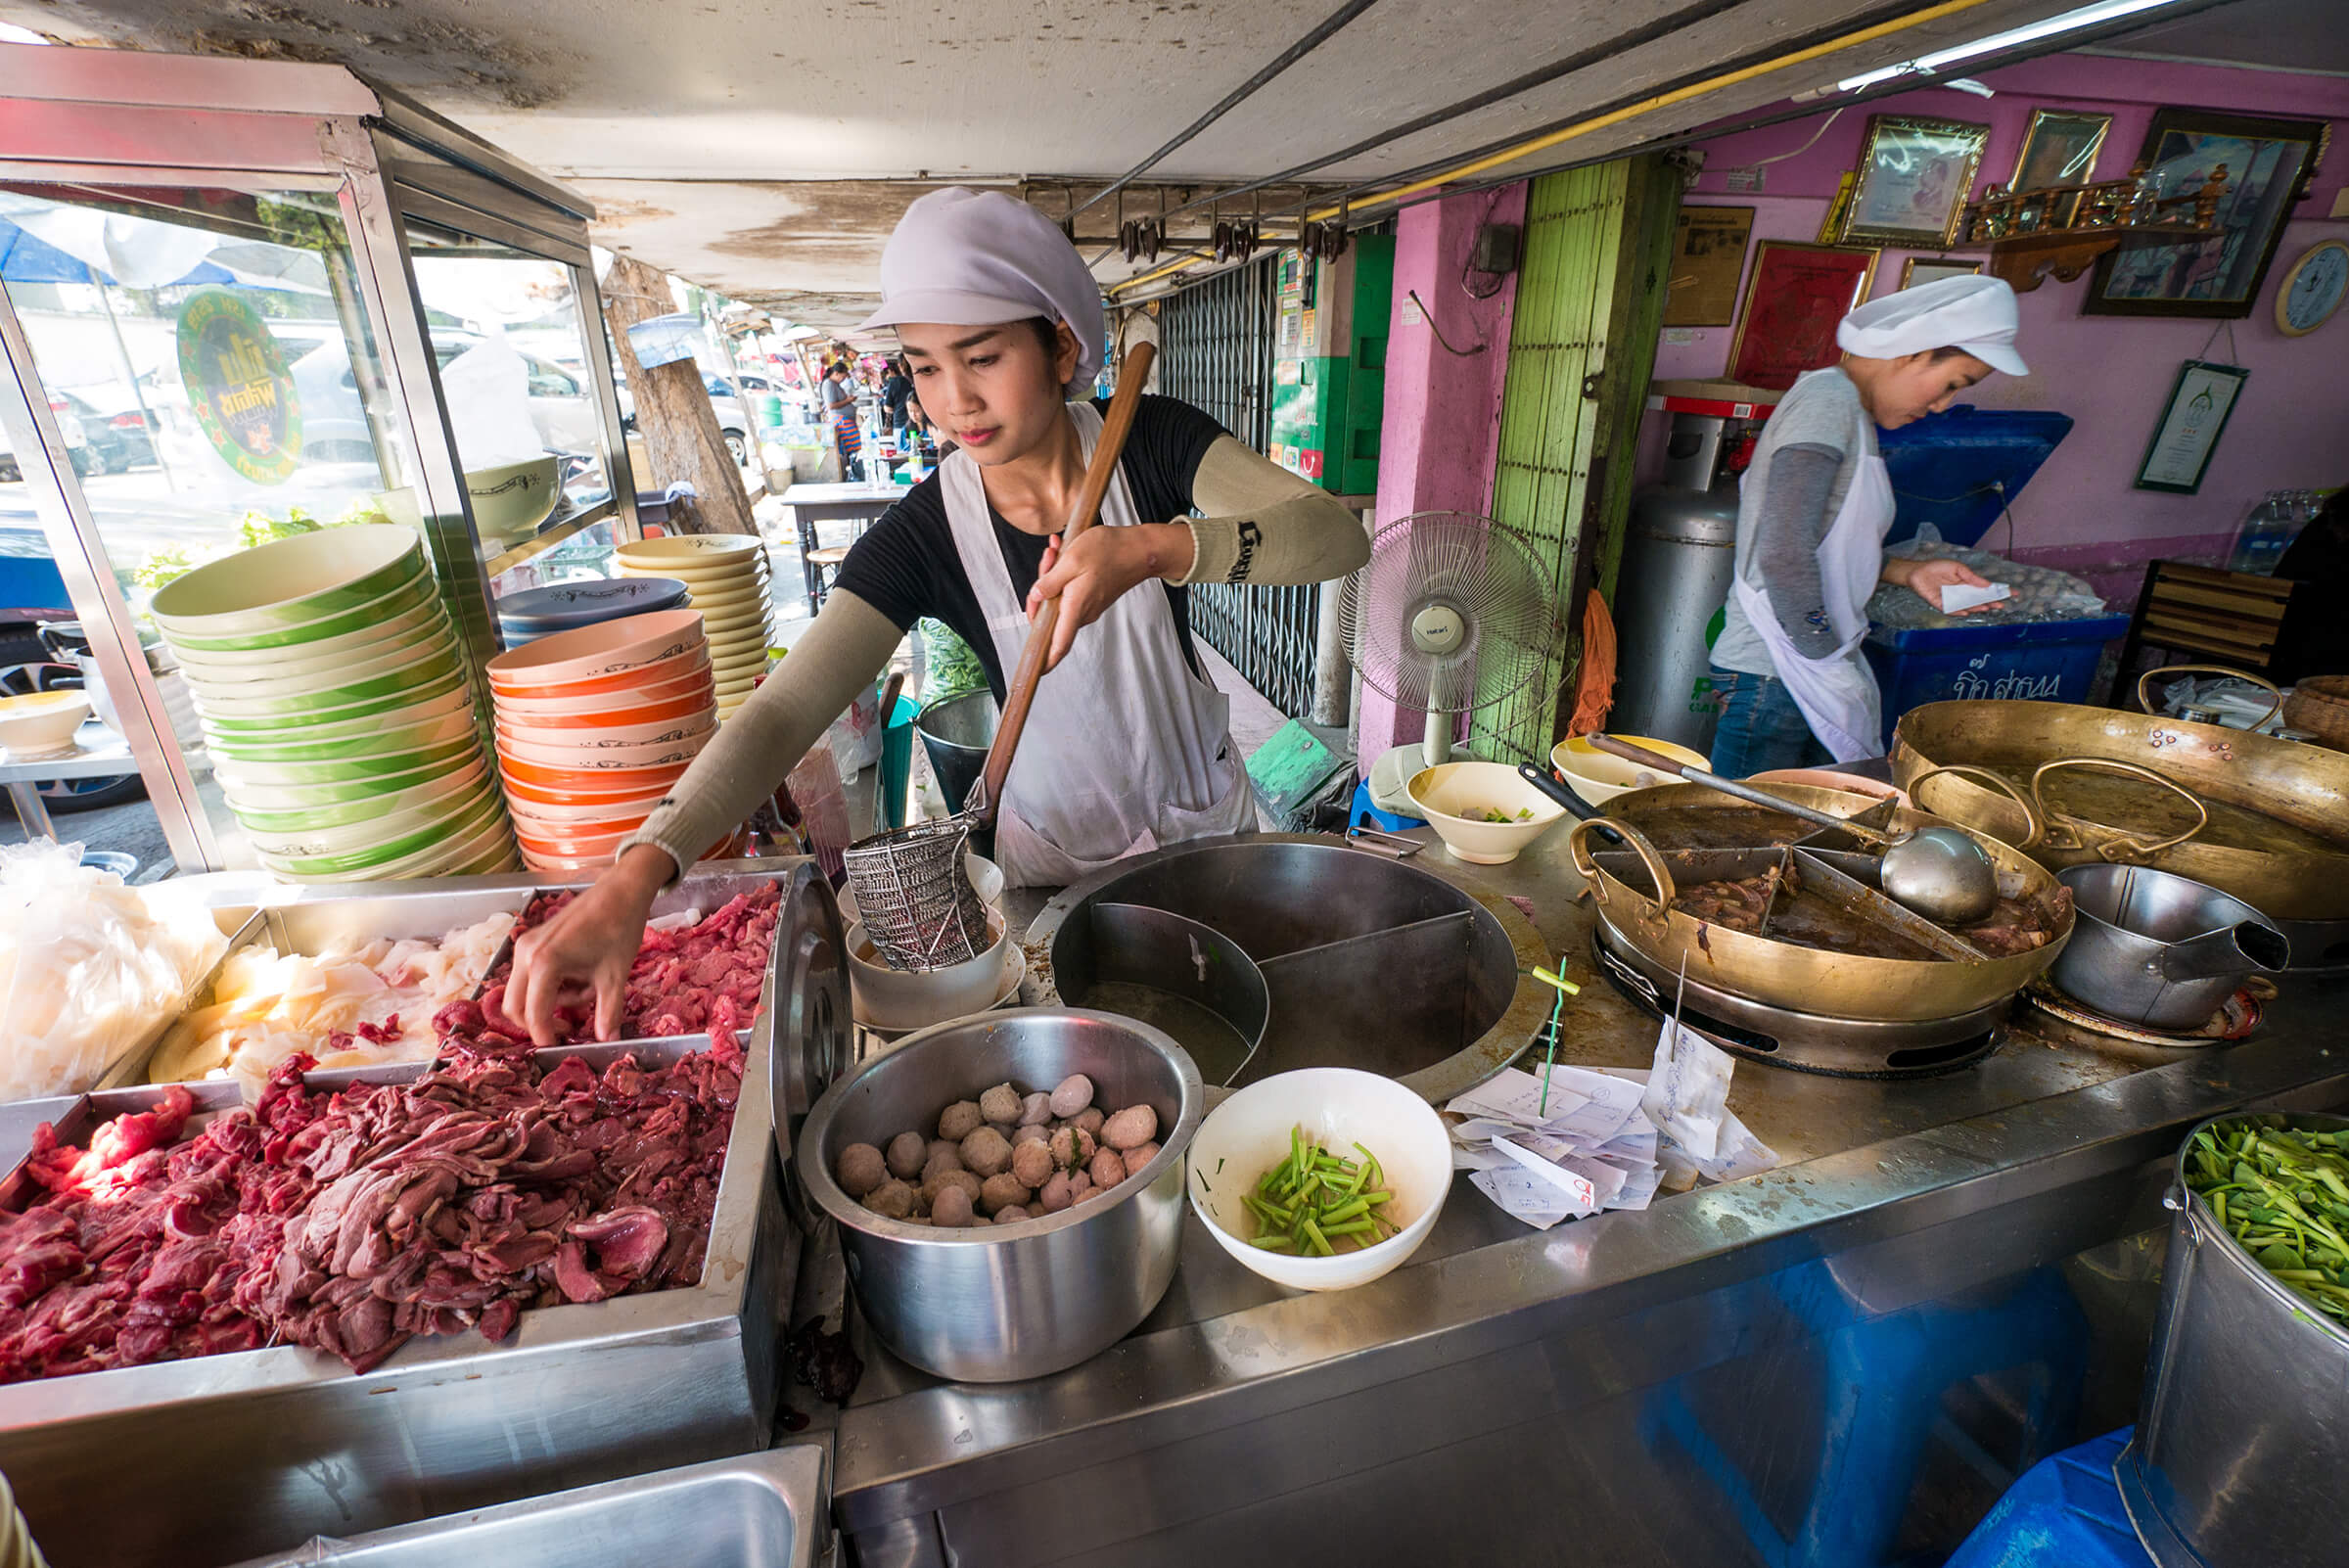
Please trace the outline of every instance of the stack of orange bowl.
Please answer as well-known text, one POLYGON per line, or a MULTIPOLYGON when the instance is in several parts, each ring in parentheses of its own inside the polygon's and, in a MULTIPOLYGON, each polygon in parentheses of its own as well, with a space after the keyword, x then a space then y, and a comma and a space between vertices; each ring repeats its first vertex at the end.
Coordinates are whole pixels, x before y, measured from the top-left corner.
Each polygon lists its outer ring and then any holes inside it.
POLYGON ((756 535, 709 534, 657 537, 622 543, 615 552, 622 576, 672 578, 686 583, 689 607, 701 614, 708 640, 720 718, 728 716, 746 700, 757 678, 764 672, 772 633, 771 576, 763 541, 756 535))
POLYGON ((716 731, 716 703, 708 646, 698 612, 682 609, 631 616, 547 636, 493 658, 486 670, 495 705, 495 731, 501 781, 526 865, 534 870, 596 870, 610 863, 622 839, 636 829, 716 731))

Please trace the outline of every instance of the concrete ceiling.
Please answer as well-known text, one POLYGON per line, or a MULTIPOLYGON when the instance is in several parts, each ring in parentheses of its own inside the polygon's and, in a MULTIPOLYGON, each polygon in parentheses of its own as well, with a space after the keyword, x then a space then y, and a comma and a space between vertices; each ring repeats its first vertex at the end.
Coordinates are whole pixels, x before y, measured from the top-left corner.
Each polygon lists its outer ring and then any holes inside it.
MULTIPOLYGON (((777 313, 831 328, 861 313, 880 245, 906 202, 933 183, 1101 178, 1123 172, 1321 19, 1334 0, 692 0, 663 5, 530 0, 0 0, 0 19, 68 42, 343 63, 411 96, 586 192, 599 206, 598 240, 777 313)), ((1468 14, 1450 0, 1381 0, 1342 32, 1164 162, 1154 175, 1181 186, 1274 174, 1586 50, 1593 63, 1548 83, 1313 173, 1311 179, 1359 183, 1457 156, 1925 8, 1865 0, 1496 0, 1468 14), (1644 44, 1629 36, 1674 17, 1685 23, 1644 44)), ((1774 103, 1807 89, 2072 8, 2079 0, 1982 0, 1790 68, 1752 74, 1520 160, 1519 170, 1593 156, 1774 103)), ((2342 0, 2242 0, 2333 13, 2342 0)), ((1057 215, 1064 198, 1031 188, 1031 199, 1057 215)), ((1082 221, 1114 233, 1113 214, 1098 208, 1082 221)), ((1106 281, 1131 271, 1115 256, 1097 268, 1106 281)), ((1155 210, 1155 191, 1128 210, 1155 210)))

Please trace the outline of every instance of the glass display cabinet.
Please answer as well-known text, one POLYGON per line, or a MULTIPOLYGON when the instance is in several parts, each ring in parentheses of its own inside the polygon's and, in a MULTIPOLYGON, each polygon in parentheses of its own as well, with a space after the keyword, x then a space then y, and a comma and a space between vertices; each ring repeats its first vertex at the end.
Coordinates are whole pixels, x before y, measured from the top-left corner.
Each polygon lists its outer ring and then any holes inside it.
POLYGON ((533 580, 553 550, 589 562, 638 531, 622 419, 588 242, 589 203, 437 115, 334 67, 0 44, 0 553, 43 544, 54 559, 178 865, 191 872, 253 864, 235 818, 224 808, 145 606, 157 588, 196 566, 274 536, 359 520, 405 522, 421 530, 475 674, 497 648, 492 593, 533 580))

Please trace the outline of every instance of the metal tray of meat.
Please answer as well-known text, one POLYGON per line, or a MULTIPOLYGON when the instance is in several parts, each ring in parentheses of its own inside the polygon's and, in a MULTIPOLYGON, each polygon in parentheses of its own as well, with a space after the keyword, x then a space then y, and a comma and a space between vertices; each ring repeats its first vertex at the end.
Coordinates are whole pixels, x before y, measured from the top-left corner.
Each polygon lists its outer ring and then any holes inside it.
MULTIPOLYGON (((775 1165, 770 1079, 779 1020, 823 1019, 833 1008, 805 992, 828 982, 794 954, 788 896, 746 1062, 699 1284, 523 1313, 514 1334, 494 1345, 473 1333, 413 1340, 365 1375, 310 1349, 286 1346, 0 1385, 0 1464, 52 1561, 211 1566, 321 1536, 344 1536, 634 1474, 648 1466, 735 1454, 766 1446, 776 1390, 779 1319, 796 1272, 798 1234, 787 1221, 775 1165)), ((577 886, 576 880, 507 876, 381 886, 267 890, 279 911, 298 921, 356 918, 358 904, 414 911, 418 933, 482 918, 485 897, 577 886)), ((655 912, 718 902, 772 880, 792 888, 800 858, 709 867, 663 895, 655 912)), ((783 1026, 793 1099, 819 1091, 839 1044, 794 1023, 783 1026)), ((137 1086, 91 1093, 69 1110, 61 1131, 158 1103, 166 1087, 137 1086)), ((702 1036, 551 1051, 602 1060, 622 1048, 662 1061, 708 1044, 702 1036)), ((233 1082, 190 1085, 202 1107, 218 1111, 237 1101, 233 1082)), ((251 879, 225 878, 214 907, 255 902, 251 879)), ((349 1070, 339 1077, 391 1083, 424 1070, 418 1065, 349 1070)))
POLYGON ((443 1568, 450 1563, 494 1564, 499 1568, 810 1568, 832 1560, 833 1541, 828 1521, 827 1452, 821 1444, 800 1443, 761 1453, 676 1468, 348 1539, 315 1541, 296 1550, 253 1559, 240 1568, 443 1568))

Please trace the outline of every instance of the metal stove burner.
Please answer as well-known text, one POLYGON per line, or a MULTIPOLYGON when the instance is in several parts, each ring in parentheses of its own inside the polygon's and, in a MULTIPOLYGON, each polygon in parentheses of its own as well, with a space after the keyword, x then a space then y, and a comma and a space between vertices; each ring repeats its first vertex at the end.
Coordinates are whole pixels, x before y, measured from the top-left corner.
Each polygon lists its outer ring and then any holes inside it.
POLYGON ((1949 1019, 1915 1022, 1854 1021, 1808 1014, 1756 1002, 1688 978, 1682 993, 1681 978, 1613 941, 1601 924, 1593 930, 1593 960, 1620 992, 1661 1020, 1671 1015, 1677 993, 1682 1024, 1733 1055, 1770 1065, 1836 1077, 1895 1079, 1930 1076, 1972 1065, 1998 1048, 2011 998, 1949 1019))
POLYGON ((2349 920, 2279 920, 2274 922, 2289 941, 2291 955, 2288 973, 2349 974, 2349 920))
POLYGON ((2275 987, 2257 976, 2228 998, 2210 1022, 2200 1030, 2182 1033, 2160 1031, 2104 1016, 2059 990, 2043 974, 2024 991, 2023 999, 2032 1012, 2084 1034, 2126 1042, 2170 1048, 2201 1048, 2237 1041, 2256 1030, 2264 1015, 2264 1002, 2275 995, 2275 987))

